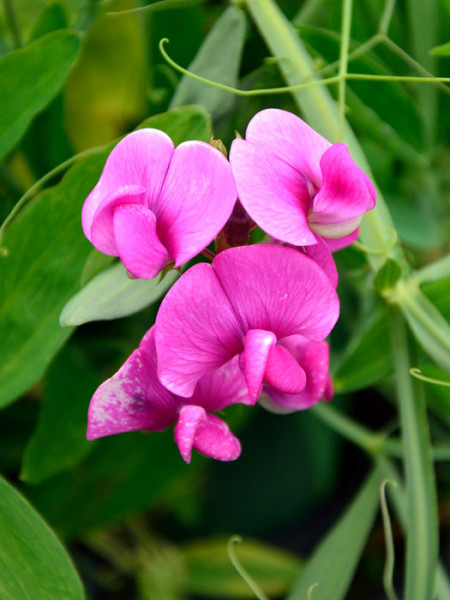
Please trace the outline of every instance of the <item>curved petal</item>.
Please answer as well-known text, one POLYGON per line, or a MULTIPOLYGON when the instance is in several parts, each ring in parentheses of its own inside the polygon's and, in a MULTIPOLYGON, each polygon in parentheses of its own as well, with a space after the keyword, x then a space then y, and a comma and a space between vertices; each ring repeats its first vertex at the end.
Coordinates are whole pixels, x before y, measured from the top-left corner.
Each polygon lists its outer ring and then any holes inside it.
POLYGON ((123 204, 115 208, 113 219, 114 238, 119 255, 126 269, 135 277, 149 279, 156 277, 163 268, 170 262, 170 258, 165 247, 161 243, 156 232, 156 217, 150 210, 143 206, 134 204, 123 204))
POLYGON ((178 421, 174 429, 174 438, 183 459, 186 463, 190 464, 192 450, 199 426, 206 416, 206 411, 201 407, 193 405, 184 405, 181 410, 178 421))
POLYGON ((222 461, 232 461, 237 459, 241 453, 241 445, 238 439, 233 435, 228 426, 224 421, 214 415, 207 414, 205 418, 200 424, 197 430, 193 447, 201 453, 211 458, 222 461))
POLYGON ((316 236, 317 244, 304 247, 304 253, 317 263, 327 275, 334 288, 336 289, 338 282, 338 274, 336 266, 330 250, 327 244, 320 236, 316 236))
POLYGON ((261 329, 272 332, 279 339, 296 333, 315 341, 321 341, 329 334, 339 316, 339 303, 337 295, 326 274, 313 260, 302 253, 290 248, 271 245, 256 245, 252 246, 233 248, 222 252, 213 260, 213 268, 240 321, 242 330, 261 329))
POLYGON ((85 231, 86 235, 93 245, 101 252, 115 256, 119 255, 114 237, 113 218, 116 207, 120 205, 131 204, 141 205, 145 203, 145 189, 141 186, 127 186, 118 189, 104 199, 99 205, 92 219, 91 228, 88 236, 85 231))
POLYGON ((376 199, 374 195, 374 189, 367 177, 356 165, 349 153, 345 144, 340 143, 334 145, 323 154, 320 163, 322 174, 322 186, 314 198, 312 210, 309 216, 309 226, 319 235, 331 238, 345 237, 356 229, 363 214, 374 207, 376 199))
POLYGON ((175 262, 175 268, 181 265, 205 248, 223 228, 231 214, 236 201, 236 190, 229 163, 220 151, 205 143, 191 140, 180 145, 175 150, 160 197, 152 206, 158 221, 158 234, 175 262))
POLYGON ((272 348, 276 343, 276 336, 271 332, 263 330, 250 330, 246 333, 244 351, 241 355, 241 367, 245 374, 251 404, 255 404, 257 401, 262 389, 262 385, 268 359, 272 348))
POLYGON ((288 412, 307 409, 322 399, 331 399, 333 393, 329 373, 329 345, 325 342, 316 343, 306 340, 300 336, 293 336, 290 340, 285 342, 295 358, 306 374, 306 384, 302 392, 295 394, 283 393, 279 390, 267 387, 264 394, 261 398, 260 402, 264 407, 273 412, 288 412))
POLYGON ((305 372, 289 350, 277 344, 271 347, 264 375, 264 382, 280 392, 286 394, 297 394, 303 391, 306 384, 306 376, 305 372))
POLYGON ((359 236, 360 228, 358 227, 352 233, 346 236, 334 239, 322 237, 323 242, 327 245, 328 249, 333 253, 351 245, 359 236))
POLYGON ((112 151, 107 160, 99 181, 85 201, 82 212, 82 226, 86 235, 90 240, 90 232, 94 215, 98 207, 107 197, 116 194, 117 190, 129 186, 142 186, 146 191, 146 202, 148 206, 159 196, 174 149, 173 141, 164 132, 154 129, 140 129, 128 135, 119 142, 112 151))
POLYGON ((247 384, 244 376, 239 366, 239 356, 236 355, 224 365, 217 370, 209 372, 200 379, 190 400, 193 403, 204 408, 208 412, 218 411, 232 404, 238 403, 251 404, 248 392, 247 384))
POLYGON ((268 234, 280 240, 297 246, 315 244, 314 234, 310 230, 308 223, 308 215, 311 204, 311 195, 305 177, 290 165, 271 153, 265 148, 244 140, 237 139, 232 142, 230 153, 230 162, 235 179, 239 198, 246 211, 255 222, 268 234))
POLYGON ((232 307, 219 282, 211 265, 203 264, 196 265, 183 274, 169 291, 161 304, 156 320, 155 340, 158 358, 158 373, 161 383, 174 393, 184 397, 192 396, 196 384, 203 375, 222 366, 242 350, 244 334, 232 307))
POLYGON ((323 153, 332 145, 324 138, 297 116, 289 112, 278 109, 268 109, 257 113, 249 123, 246 133, 246 140, 257 146, 262 148, 275 155, 293 168, 310 182, 316 188, 320 187, 321 178, 320 159, 323 153))
POLYGON ((176 398, 158 382, 156 371, 156 355, 154 345, 153 329, 151 329, 143 339, 139 348, 135 350, 116 374, 102 384, 95 393, 91 401, 89 409, 87 438, 90 440, 109 435, 138 430, 162 431, 177 419, 178 413, 178 403, 176 398))

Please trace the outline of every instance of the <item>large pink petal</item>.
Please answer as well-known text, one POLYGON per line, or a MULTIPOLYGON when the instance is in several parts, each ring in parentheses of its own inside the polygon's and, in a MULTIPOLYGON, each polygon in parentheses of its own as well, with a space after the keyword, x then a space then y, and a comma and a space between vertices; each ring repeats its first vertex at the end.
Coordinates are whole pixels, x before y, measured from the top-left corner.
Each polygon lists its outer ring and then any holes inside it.
POLYGON ((327 245, 328 249, 333 253, 351 245, 355 241, 356 241, 359 236, 360 228, 358 227, 351 233, 346 236, 334 239, 322 237, 323 242, 327 245))
POLYGON ((158 357, 158 375, 163 385, 173 392, 184 397, 192 396, 197 381, 205 374, 222 366, 242 350, 244 335, 231 305, 220 284, 212 267, 203 263, 194 266, 185 273, 168 292, 161 305, 157 316, 155 337, 158 357))
POLYGON ((335 144, 326 151, 322 157, 320 163, 323 181, 320 190, 314 198, 312 212, 309 217, 309 223, 312 229, 319 235, 330 238, 340 238, 353 232, 358 226, 363 214, 374 207, 376 199, 374 195, 374 189, 367 177, 356 165, 349 153, 345 144, 335 144))
POLYGON ((214 415, 207 414, 205 418, 198 427, 193 447, 198 451, 211 458, 222 461, 232 461, 237 459, 241 453, 241 446, 239 441, 231 432, 228 426, 225 422, 214 415))
POLYGON ((268 109, 257 113, 249 123, 246 133, 246 140, 258 147, 263 148, 289 165, 310 182, 316 188, 320 187, 321 173, 319 164, 322 155, 332 144, 315 131, 301 119, 292 113, 277 109, 268 109))
POLYGON ((268 234, 282 241, 299 246, 316 243, 314 235, 310 230, 308 223, 308 215, 311 203, 311 194, 305 177, 290 165, 266 150, 266 148, 241 139, 235 139, 232 144, 230 152, 230 161, 240 201, 251 218, 268 234))
POLYGON ((149 279, 156 277, 165 266, 170 262, 170 258, 165 247, 161 243, 158 237, 156 227, 156 217, 149 209, 141 205, 133 204, 123 204, 115 208, 113 219, 114 236, 118 253, 126 269, 135 277, 149 279))
POLYGON ((199 141, 190 141, 182 144, 176 148, 158 201, 154 203, 152 209, 155 213, 158 223, 158 235, 175 261, 176 268, 181 265, 205 248, 221 230, 231 215, 236 199, 236 190, 229 163, 220 151, 209 145, 199 141))
POLYGON ((247 383, 239 365, 239 356, 237 355, 221 367, 213 371, 209 372, 200 379, 196 387, 193 395, 189 401, 204 408, 208 412, 218 411, 232 404, 238 403, 251 404, 248 392, 247 383))
POLYGON ((177 419, 178 413, 178 400, 159 383, 156 372, 156 354, 154 344, 153 329, 151 329, 143 339, 139 348, 133 352, 118 372, 100 386, 95 393, 91 401, 89 409, 87 438, 91 440, 108 435, 138 430, 162 431, 177 419))
POLYGON ((303 391, 297 394, 282 393, 279 389, 266 387, 259 403, 272 412, 289 412, 306 409, 312 406, 322 399, 330 400, 333 394, 329 371, 329 345, 325 342, 316 343, 308 341, 300 336, 294 336, 289 340, 283 341, 289 349, 306 374, 306 384, 303 391))
POLYGON ((93 219, 99 205, 108 197, 115 197, 119 189, 131 186, 142 186, 146 191, 146 203, 148 207, 159 196, 167 171, 174 149, 173 141, 164 133, 155 129, 141 129, 128 135, 117 144, 108 158, 99 181, 84 203, 82 214, 82 223, 84 232, 89 239, 93 219))
POLYGON ((314 341, 321 341, 329 334, 339 316, 339 303, 337 295, 326 274, 313 260, 302 253, 290 248, 271 245, 257 245, 245 247, 233 248, 220 253, 213 261, 213 267, 221 284, 242 324, 242 330, 261 329, 273 332, 278 339, 291 335, 300 334, 314 341))
POLYGON ((266 369, 264 375, 264 382, 280 392, 287 394, 294 394, 302 392, 305 387, 306 381, 306 376, 305 372, 289 350, 277 344, 271 348, 267 362, 266 369))
POLYGON ((241 365, 245 375, 247 383, 250 400, 252 404, 256 403, 261 392, 263 380, 269 355, 272 348, 276 343, 276 336, 271 332, 263 330, 257 330, 253 329, 246 332, 244 351, 241 356, 241 365))

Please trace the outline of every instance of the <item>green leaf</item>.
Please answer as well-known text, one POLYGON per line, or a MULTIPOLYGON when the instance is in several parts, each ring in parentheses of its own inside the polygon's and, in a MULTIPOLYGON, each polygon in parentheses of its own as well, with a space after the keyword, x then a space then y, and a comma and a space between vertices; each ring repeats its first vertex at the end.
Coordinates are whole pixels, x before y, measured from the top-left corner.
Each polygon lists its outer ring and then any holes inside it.
MULTIPOLYGON (((18 397, 39 379, 47 365, 71 333, 71 329, 60 329, 59 316, 65 304, 79 289, 79 283, 84 264, 92 248, 82 233, 80 222, 82 204, 98 180, 111 146, 70 169, 60 184, 43 192, 27 206, 5 230, 0 258, 0 337, 7 351, 0 364, 0 406, 4 406, 18 397)), ((161 129, 173 137, 176 144, 194 137, 209 138, 210 128, 208 118, 200 107, 188 107, 155 116, 145 121, 144 125, 161 129)))
POLYGON ((42 397, 43 401, 37 426, 25 450, 20 478, 31 483, 38 483, 72 467, 82 460, 95 446, 86 440, 87 414, 90 397, 101 382, 100 377, 78 346, 69 344, 56 359, 46 375, 42 397))
POLYGON ((433 56, 442 56, 447 57, 445 56, 450 56, 450 42, 448 42, 441 45, 435 47, 430 50, 430 54, 433 56))
POLYGON ((168 290, 178 277, 178 272, 174 270, 170 271, 161 282, 160 276, 151 280, 133 279, 128 278, 126 270, 120 262, 99 274, 93 279, 65 305, 60 317, 61 326, 74 326, 97 320, 109 320, 131 315, 159 299, 168 290))
POLYGON ((78 56, 81 45, 80 37, 75 33, 67 31, 56 31, 43 37, 21 49, 11 52, 0 59, 0 79, 2 83, 2 93, 0 97, 0 113, 2 117, 0 124, 0 160, 18 143, 33 118, 45 107, 61 88, 66 79, 78 56))
MULTIPOLYGON (((202 45, 194 60, 188 67, 189 71, 222 84, 235 87, 238 79, 243 45, 245 40, 246 18, 242 10, 234 6, 230 6, 217 21, 202 45)), ((228 112, 235 102, 235 98, 227 92, 201 83, 185 75, 178 86, 171 103, 171 107, 197 103, 203 105, 208 112, 215 118, 219 118, 228 112)))
MULTIPOLYGON (((184 586, 185 594, 224 598, 246 598, 253 599, 254 595, 246 583, 233 566, 228 555, 226 538, 213 540, 197 541, 179 548, 180 553, 185 562, 185 567, 187 574, 184 586)), ((236 548, 236 553, 242 565, 260 587, 269 596, 274 597, 282 596, 288 591, 301 569, 302 563, 298 557, 292 554, 261 542, 244 539, 243 543, 236 548)))
POLYGON ((45 35, 53 31, 69 28, 68 17, 65 6, 61 0, 53 0, 46 4, 32 28, 29 39, 29 42, 36 40, 45 35))
POLYGON ((69 140, 77 151, 82 150, 109 142, 129 129, 131 124, 137 124, 146 115, 146 51, 143 30, 136 16, 130 15, 124 18, 111 18, 106 15, 106 11, 132 8, 134 3, 130 0, 114 0, 108 4, 102 3, 102 13, 86 35, 80 59, 67 82, 65 93, 65 124, 69 140))
POLYGON ((348 346, 340 363, 333 377, 333 382, 337 393, 343 393, 365 388, 378 382, 388 374, 392 367, 392 354, 390 345, 385 342, 389 339, 389 324, 386 311, 383 307, 376 311, 371 318, 365 320, 363 328, 357 331, 348 346))
POLYGON ((449 276, 450 270, 450 255, 447 255, 442 258, 424 267, 416 272, 412 276, 418 284, 435 281, 442 278, 449 276))
POLYGON ((2 478, 0 478, 0 529, 2 533, 0 537, 0 597, 5 600, 83 600, 84 596, 82 586, 74 567, 58 539, 41 518, 20 494, 2 478))
POLYGON ((381 481, 379 470, 375 468, 337 523, 320 543, 310 559, 306 564, 288 600, 307 600, 308 592, 313 584, 317 583, 313 595, 313 600, 341 600, 345 597, 374 521, 378 504, 378 488, 381 481))
POLYGON ((3 253, 0 257, 0 295, 2 302, 0 309, 0 338, 8 350, 0 364, 0 406, 4 406, 25 392, 40 376, 54 355, 70 335, 71 329, 60 329, 59 316, 65 303, 77 291, 82 267, 90 251, 90 245, 81 232, 80 219, 82 203, 97 181, 107 156, 104 152, 72 168, 58 185, 43 192, 25 208, 4 232, 3 253))

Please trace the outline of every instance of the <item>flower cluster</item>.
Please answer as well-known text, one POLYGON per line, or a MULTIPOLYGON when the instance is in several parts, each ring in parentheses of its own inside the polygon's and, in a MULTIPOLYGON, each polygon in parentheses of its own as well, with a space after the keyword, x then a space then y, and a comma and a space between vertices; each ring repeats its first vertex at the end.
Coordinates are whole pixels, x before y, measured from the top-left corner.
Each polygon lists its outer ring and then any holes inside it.
POLYGON ((131 275, 151 279, 169 265, 179 267, 200 252, 215 239, 218 252, 211 264, 199 262, 184 273, 163 299, 154 325, 118 372, 97 389, 90 404, 88 423, 88 439, 134 430, 160 431, 175 423, 174 437, 184 461, 190 462, 192 449, 224 462, 239 457, 240 443, 223 420, 212 414, 234 403, 260 404, 269 410, 282 413, 305 409, 334 394, 329 373, 329 347, 326 341, 339 316, 339 302, 336 292, 337 272, 331 253, 355 241, 363 214, 375 206, 375 191, 369 179, 355 164, 344 144, 332 145, 293 114, 272 108, 258 113, 249 124, 245 139, 236 139, 231 146, 229 163, 219 150, 202 142, 186 142, 174 149, 171 139, 159 130, 143 129, 130 134, 116 146, 109 158, 99 181, 85 202, 82 219, 85 235, 100 251, 119 257, 131 275), (248 230, 256 223, 268 236, 266 244, 248 245, 248 230))

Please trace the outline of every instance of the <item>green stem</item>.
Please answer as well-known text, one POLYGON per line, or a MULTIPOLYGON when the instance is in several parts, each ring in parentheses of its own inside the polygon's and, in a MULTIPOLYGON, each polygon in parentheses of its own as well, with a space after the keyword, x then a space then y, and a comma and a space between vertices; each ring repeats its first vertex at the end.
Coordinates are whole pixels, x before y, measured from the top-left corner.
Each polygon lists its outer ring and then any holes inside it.
POLYGON ((270 600, 242 565, 236 555, 234 546, 237 544, 241 544, 243 540, 240 536, 234 536, 229 539, 227 546, 228 555, 234 567, 239 574, 247 584, 252 591, 259 600, 270 600))
POLYGON ((398 600, 393 584, 393 579, 395 560, 395 555, 391 524, 389 512, 387 504, 385 489, 388 483, 396 487, 398 487, 396 481, 391 479, 384 479, 380 487, 380 503, 383 521, 385 540, 386 555, 385 566, 383 577, 383 584, 388 600, 398 600))
POLYGON ((338 99, 339 121, 338 139, 343 142, 344 136, 346 99, 346 78, 348 66, 349 49, 351 29, 352 7, 352 0, 342 0, 342 27, 340 51, 339 66, 339 72, 338 74, 340 78, 338 88, 338 99))
POLYGON ((438 529, 436 495, 433 467, 425 403, 419 382, 412 379, 409 373, 410 365, 406 327, 400 312, 396 307, 392 307, 390 313, 393 350, 396 375, 396 383, 402 434, 403 441, 408 510, 407 519, 408 524, 406 562, 406 587, 405 600, 432 600, 438 553, 438 529))
POLYGON ((394 9, 395 8, 396 0, 387 0, 379 24, 378 33, 386 37, 392 18, 394 9))

